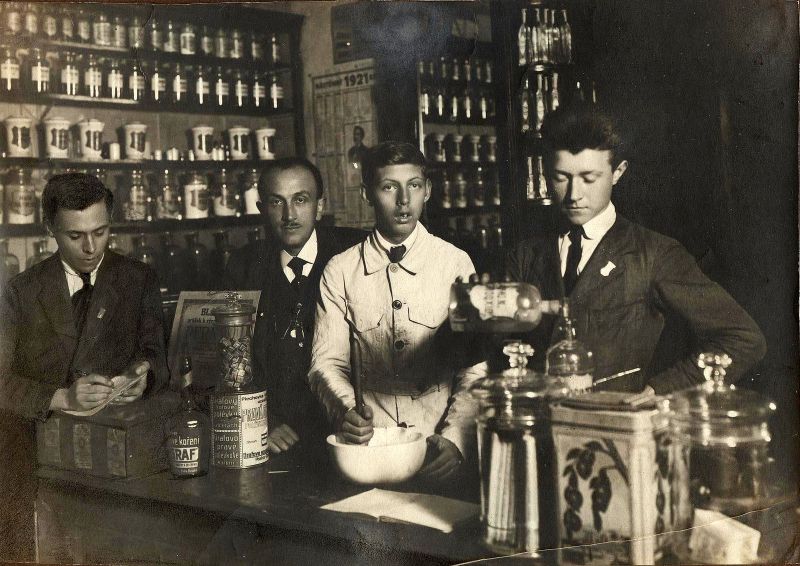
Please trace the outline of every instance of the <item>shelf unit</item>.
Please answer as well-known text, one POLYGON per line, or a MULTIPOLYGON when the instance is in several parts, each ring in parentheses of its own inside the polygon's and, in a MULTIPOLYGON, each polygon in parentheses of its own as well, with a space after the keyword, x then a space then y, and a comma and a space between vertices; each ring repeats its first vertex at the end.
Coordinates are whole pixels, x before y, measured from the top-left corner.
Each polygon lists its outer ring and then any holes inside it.
MULTIPOLYGON (((122 125, 139 121, 148 125, 147 138, 152 150, 176 147, 183 155, 191 146, 190 127, 203 124, 214 128, 214 139, 218 140, 229 126, 242 125, 252 130, 267 125, 277 128, 275 153, 279 155, 306 155, 303 113, 303 75, 300 51, 302 16, 240 5, 62 5, 54 3, 38 3, 40 26, 45 13, 54 14, 59 18, 73 17, 76 35, 79 9, 93 19, 105 14, 109 21, 118 16, 128 24, 138 17, 143 27, 144 45, 136 47, 118 47, 44 37, 43 31, 37 38, 23 32, 12 34, 6 26, 6 17, 0 23, 0 45, 10 46, 20 61, 20 85, 13 93, 0 87, 0 119, 20 114, 33 119, 34 155, 45 155, 41 120, 48 116, 60 116, 70 121, 70 155, 75 154, 76 123, 82 119, 96 118, 105 123, 103 142, 119 141, 125 156, 122 125), (105 88, 108 75, 105 65, 111 60, 119 61, 123 72, 126 97, 133 95, 128 89, 129 62, 137 61, 146 79, 144 97, 138 100, 127 98, 90 97, 81 89, 77 95, 65 95, 60 89, 60 71, 67 52, 73 53, 77 62, 93 56, 103 68, 103 84, 105 88), (239 108, 234 101, 233 76, 237 70, 265 77, 278 76, 284 91, 281 108, 271 108, 270 83, 264 80, 265 97, 257 108, 253 103, 251 87, 249 105, 239 108), (152 49, 149 42, 152 22, 163 24, 172 21, 179 31, 184 23, 192 24, 196 32, 196 53, 188 54, 152 49), (179 63, 188 75, 188 99, 178 104, 170 103, 168 76, 166 100, 152 101, 150 90, 151 70, 156 63, 162 69, 170 69, 179 63), (242 58, 218 57, 201 53, 200 39, 202 27, 225 30, 226 41, 230 42, 233 28, 240 30, 245 46, 242 58), (32 92, 26 75, 33 48, 41 50, 51 65, 48 93, 32 92), (194 71, 199 67, 206 69, 210 88, 208 103, 201 104, 192 99, 194 71), (228 105, 216 106, 213 79, 217 68, 224 69, 230 90, 228 105), (263 58, 256 60, 250 58, 250 37, 259 37, 263 58), (269 41, 273 33, 278 41, 280 57, 272 58, 269 41)), ((31 171, 37 194, 42 189, 47 175, 56 171, 79 170, 100 171, 109 178, 109 186, 115 193, 115 206, 126 198, 126 183, 131 171, 140 170, 150 176, 166 169, 180 176, 190 172, 213 175, 223 169, 229 171, 232 184, 235 172, 261 168, 265 162, 256 159, 219 161, 115 160, 56 159, 43 157, 5 157, 0 157, 0 175, 17 168, 31 171)), ((178 220, 126 221, 114 217, 112 232, 122 235, 198 231, 202 241, 211 248, 213 231, 230 232, 232 245, 244 243, 244 232, 264 224, 259 215, 245 215, 243 197, 241 215, 178 220)), ((10 247, 24 265, 34 242, 46 233, 42 224, 4 224, 0 221, 0 238, 10 239, 10 247)), ((22 16, 32 3, 20 3, 22 16)), ((81 87, 84 83, 83 68, 79 67, 81 87)))

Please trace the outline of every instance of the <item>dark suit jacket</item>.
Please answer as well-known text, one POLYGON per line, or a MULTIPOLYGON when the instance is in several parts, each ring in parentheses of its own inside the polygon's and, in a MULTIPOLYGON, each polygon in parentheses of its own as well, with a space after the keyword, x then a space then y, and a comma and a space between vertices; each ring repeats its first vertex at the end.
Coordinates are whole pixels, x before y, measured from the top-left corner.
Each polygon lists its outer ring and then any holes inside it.
MULTIPOLYGON (((277 361, 278 343, 285 329, 285 322, 276 326, 276 319, 291 308, 292 304, 279 304, 286 301, 286 295, 283 291, 287 281, 280 264, 280 243, 274 239, 249 244, 233 253, 228 264, 225 288, 236 290, 261 290, 253 342, 253 364, 255 375, 254 380, 260 386, 266 387, 269 400, 271 390, 276 391, 278 378, 276 372, 282 371, 277 361)), ((319 284, 323 270, 330 258, 363 240, 367 234, 363 231, 349 228, 317 227, 318 253, 305 287, 310 295, 304 305, 303 324, 306 336, 306 356, 297 355, 294 370, 305 377, 308 370, 311 340, 313 335, 315 306, 319 295, 319 284)), ((298 402, 294 407, 271 406, 268 412, 271 426, 285 423, 302 403, 298 402)), ((298 398, 307 391, 298 391, 298 398)), ((298 419, 302 419, 304 415, 294 415, 298 419)))
POLYGON ((11 279, 0 301, 0 408, 27 418, 45 417, 51 398, 57 389, 69 386, 76 371, 112 376, 120 373, 136 360, 149 360, 151 367, 146 394, 150 394, 166 385, 169 381, 165 352, 160 293, 156 273, 143 263, 106 251, 96 279, 84 331, 79 341, 76 331, 66 277, 58 253, 11 279))
MULTIPOLYGON (((616 222, 601 241, 581 273, 570 297, 570 305, 578 336, 595 355, 595 379, 638 367, 644 371, 632 378, 606 382, 609 389, 639 390, 650 384, 659 394, 694 385, 704 380, 696 365, 697 354, 707 351, 728 353, 734 360, 727 377, 734 382, 764 356, 766 349, 764 337, 755 322, 723 289, 703 274, 690 254, 676 241, 617 216, 616 222)), ((540 290, 544 299, 559 299, 563 294, 557 233, 521 242, 509 256, 507 267, 510 278, 531 283, 540 290)), ((555 317, 547 317, 531 336, 540 362, 549 343, 555 317)))

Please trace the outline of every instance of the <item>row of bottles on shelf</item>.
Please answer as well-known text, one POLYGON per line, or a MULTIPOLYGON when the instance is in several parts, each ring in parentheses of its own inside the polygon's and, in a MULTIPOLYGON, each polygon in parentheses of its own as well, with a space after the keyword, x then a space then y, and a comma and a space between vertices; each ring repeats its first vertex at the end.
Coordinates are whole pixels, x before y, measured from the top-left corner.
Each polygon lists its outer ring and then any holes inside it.
POLYGON ((99 57, 93 54, 82 56, 68 51, 63 53, 46 53, 38 47, 25 52, 3 45, 0 66, 0 94, 57 94, 73 97, 81 96, 100 99, 124 100, 181 106, 192 104, 212 108, 259 108, 284 109, 285 103, 284 76, 278 72, 226 68, 222 66, 207 68, 201 65, 192 67, 180 64, 145 63, 136 58, 129 60, 99 57))
POLYGON ((552 196, 547 183, 542 154, 535 157, 528 155, 527 160, 526 199, 533 202, 544 205, 552 204, 552 196))
POLYGON ((481 215, 452 217, 447 219, 447 223, 433 231, 439 236, 460 248, 467 250, 491 250, 503 248, 503 238, 499 215, 491 215, 479 214, 481 215))
POLYGON ((437 62, 432 60, 420 60, 417 64, 418 77, 421 85, 450 84, 464 84, 477 86, 493 84, 492 62, 488 60, 479 58, 471 58, 461 59, 456 57, 451 59, 442 55, 437 62))
POLYGON ((497 139, 495 135, 479 135, 475 134, 467 135, 434 133, 427 136, 425 142, 425 155, 431 162, 452 163, 495 163, 497 159, 496 153, 497 139))
POLYGON ((2 8, 2 35, 52 41, 59 41, 114 48, 147 49, 190 56, 198 54, 223 59, 240 59, 277 65, 285 62, 284 49, 279 35, 275 33, 267 34, 257 30, 245 32, 237 28, 199 26, 189 21, 160 20, 153 12, 146 17, 138 15, 129 17, 118 14, 111 15, 78 5, 5 2, 2 8))
POLYGON ((424 120, 445 121, 462 124, 474 124, 491 123, 495 117, 496 113, 495 99, 491 88, 479 88, 452 86, 431 86, 423 84, 420 88, 420 95, 419 108, 424 120))
POLYGON ((572 64, 572 33, 566 9, 552 9, 529 6, 521 9, 521 24, 518 31, 518 62, 520 66, 538 66, 550 64, 572 64))
POLYGON ((430 175, 434 203, 438 204, 442 209, 465 209, 469 207, 479 207, 499 206, 501 202, 499 179, 496 168, 487 170, 479 166, 472 172, 465 172, 461 171, 449 172, 441 171, 430 175))
MULTIPOLYGON (((10 252, 8 240, 0 240, 0 286, 4 285, 9 279, 18 274, 21 270, 21 265, 17 256, 10 252)), ((25 263, 25 269, 29 269, 34 265, 53 255, 53 253, 48 248, 49 243, 47 237, 33 242, 33 254, 29 257, 25 263)))
MULTIPOLYGON (((166 168, 157 175, 145 175, 140 169, 116 178, 116 188, 108 185, 105 173, 101 170, 89 170, 115 192, 115 203, 114 220, 130 222, 164 220, 201 219, 211 217, 239 217, 245 214, 259 214, 256 204, 259 199, 257 189, 259 174, 258 169, 250 169, 238 177, 222 168, 215 173, 187 172, 180 176, 166 168)), ((20 225, 42 222, 41 195, 47 178, 41 178, 35 185, 30 170, 15 168, 8 173, 4 185, 0 185, 0 201, 6 204, 0 208, 0 224, 20 225)))
POLYGON ((559 107, 562 102, 567 102, 590 99, 596 103, 596 95, 595 86, 592 81, 577 81, 572 85, 565 84, 558 72, 537 72, 525 73, 518 94, 519 128, 522 133, 532 132, 536 137, 540 135, 543 121, 546 115, 559 107))

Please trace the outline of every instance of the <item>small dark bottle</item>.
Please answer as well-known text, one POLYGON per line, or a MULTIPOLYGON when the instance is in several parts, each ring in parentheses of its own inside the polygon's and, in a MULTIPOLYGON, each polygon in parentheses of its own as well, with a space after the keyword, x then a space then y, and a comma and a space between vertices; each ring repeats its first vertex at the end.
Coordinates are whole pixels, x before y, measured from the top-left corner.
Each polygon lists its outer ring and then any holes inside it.
POLYGON ((205 415, 197 410, 192 393, 192 373, 191 358, 183 357, 180 368, 181 378, 181 409, 172 421, 167 442, 170 470, 174 478, 190 478, 204 475, 208 472, 209 452, 209 439, 207 419, 205 415))

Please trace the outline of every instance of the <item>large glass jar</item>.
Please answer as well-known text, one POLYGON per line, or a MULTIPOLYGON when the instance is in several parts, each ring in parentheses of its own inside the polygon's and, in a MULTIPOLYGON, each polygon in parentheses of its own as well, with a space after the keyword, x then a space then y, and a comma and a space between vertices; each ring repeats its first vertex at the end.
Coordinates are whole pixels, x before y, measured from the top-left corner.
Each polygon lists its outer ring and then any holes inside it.
POLYGON ((516 342, 504 346, 503 351, 510 359, 510 369, 481 380, 470 390, 479 403, 477 426, 479 462, 481 480, 481 515, 484 543, 495 552, 502 554, 537 551, 544 548, 554 548, 558 541, 556 507, 557 491, 554 450, 550 425, 550 403, 568 396, 569 390, 563 383, 527 369, 527 358, 533 354, 532 346, 516 342))
POLYGON ((34 253, 26 260, 26 270, 53 255, 53 252, 48 250, 48 239, 44 238, 34 242, 33 247, 34 253))
POLYGON ((7 282, 13 277, 18 274, 20 270, 20 266, 18 258, 13 254, 9 252, 9 245, 8 240, 0 240, 0 287, 4 287, 7 282))
POLYGON ((35 215, 37 207, 37 201, 35 188, 31 180, 31 171, 18 168, 13 170, 9 173, 5 187, 6 201, 6 223, 11 224, 31 224, 35 222, 35 215))
POLYGON ((732 363, 728 355, 704 353, 699 356, 698 364, 706 380, 703 385, 675 393, 660 404, 661 412, 669 422, 669 436, 662 450, 671 450, 675 468, 672 472, 676 479, 677 509, 678 520, 673 538, 673 550, 681 563, 717 561, 721 557, 704 555, 698 543, 693 544, 691 538, 706 517, 714 517, 716 513, 731 517, 740 517, 757 510, 767 508, 774 502, 776 496, 772 472, 774 467, 768 453, 771 436, 767 421, 776 408, 774 403, 753 391, 743 390, 724 383, 726 368, 732 363))
POLYGON ((229 181, 226 169, 221 169, 217 177, 213 200, 214 216, 240 216, 240 201, 241 197, 234 184, 229 181))
POLYGON ((537 288, 527 283, 505 282, 500 283, 456 282, 451 286, 449 314, 450 324, 454 331, 489 332, 529 332, 537 326, 542 316, 541 296, 537 288))
POLYGON ((184 191, 184 202, 186 215, 186 219, 207 218, 209 214, 209 194, 208 179, 202 173, 193 172, 188 175, 183 185, 184 191))
POLYGON ((181 193, 174 176, 169 170, 165 169, 158 179, 158 186, 156 194, 156 219, 172 219, 179 220, 183 218, 182 209, 183 199, 181 193))
POLYGON ((123 216, 126 221, 142 221, 146 219, 148 212, 148 192, 144 182, 142 171, 134 169, 131 173, 129 194, 127 201, 123 205, 123 216))

